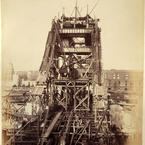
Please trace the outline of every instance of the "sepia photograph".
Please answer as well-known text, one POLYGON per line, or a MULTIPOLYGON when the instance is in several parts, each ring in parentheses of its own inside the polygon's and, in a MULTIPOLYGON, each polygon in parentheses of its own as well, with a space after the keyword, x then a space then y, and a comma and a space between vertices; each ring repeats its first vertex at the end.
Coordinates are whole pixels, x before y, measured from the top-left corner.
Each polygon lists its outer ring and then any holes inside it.
POLYGON ((144 64, 144 0, 1 0, 1 87, 1 144, 4 145, 143 145, 143 86, 144 64))

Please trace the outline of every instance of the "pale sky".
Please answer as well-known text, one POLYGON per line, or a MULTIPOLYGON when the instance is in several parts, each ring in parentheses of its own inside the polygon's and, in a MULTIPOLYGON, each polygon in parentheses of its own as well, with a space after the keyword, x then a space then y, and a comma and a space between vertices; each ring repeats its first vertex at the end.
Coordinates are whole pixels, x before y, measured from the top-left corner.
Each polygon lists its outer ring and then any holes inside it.
MULTIPOLYGON (((14 68, 16 70, 38 70, 40 66, 45 48, 46 39, 51 26, 52 19, 60 13, 61 16, 63 6, 65 8, 65 12, 68 17, 71 13, 75 4, 75 0, 2 0, 2 40, 3 60, 9 60, 13 62, 14 68)), ((102 61, 104 69, 137 69, 141 70, 143 66, 143 31, 144 33, 143 24, 143 0, 99 0, 98 4, 94 11, 92 12, 91 16, 93 17, 100 18, 100 24, 102 31, 101 37, 102 43, 102 61)), ((87 4, 89 5, 89 12, 95 4, 97 0, 78 0, 78 5, 83 17, 86 14, 87 4)))

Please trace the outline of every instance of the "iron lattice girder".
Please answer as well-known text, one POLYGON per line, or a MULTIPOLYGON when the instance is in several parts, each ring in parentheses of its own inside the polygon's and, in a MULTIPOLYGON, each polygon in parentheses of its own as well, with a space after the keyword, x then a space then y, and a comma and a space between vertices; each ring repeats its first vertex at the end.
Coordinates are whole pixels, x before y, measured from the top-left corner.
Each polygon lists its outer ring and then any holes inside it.
MULTIPOLYGON (((60 135, 62 132, 62 138, 60 139, 67 141, 68 137, 71 137, 71 143, 77 144, 83 140, 84 136, 90 139, 91 137, 92 127, 95 122, 94 105, 95 95, 93 94, 94 90, 96 84, 100 84, 101 76, 101 70, 99 66, 101 61, 100 53, 99 52, 100 47, 99 32, 98 34, 99 29, 96 23, 97 21, 90 21, 95 24, 83 25, 83 28, 78 28, 79 26, 78 24, 74 24, 74 28, 66 28, 65 26, 61 26, 61 24, 66 25, 62 22, 57 21, 53 21, 51 31, 49 32, 44 55, 42 63, 40 68, 40 72, 46 76, 46 82, 42 82, 45 83, 47 92, 46 96, 47 96, 49 101, 53 104, 61 105, 65 111, 61 115, 69 113, 70 115, 72 110, 72 118, 66 115, 65 119, 60 122, 56 122, 55 126, 53 123, 54 130, 60 135), (83 38, 83 42, 79 41, 80 42, 75 42, 74 38, 83 38)), ((50 124, 47 131, 44 127, 43 133, 48 131, 52 133, 55 133, 53 130, 52 132, 49 130, 50 124)), ((53 120, 55 117, 50 119, 53 120)))
MULTIPOLYGON (((49 62, 52 61, 53 57, 53 55, 52 55, 55 50, 54 50, 54 46, 55 42, 57 42, 56 45, 60 46, 60 50, 59 47, 55 48, 61 51, 62 50, 64 49, 62 43, 62 39, 60 34, 61 30, 59 27, 59 22, 57 22, 53 21, 53 25, 52 28, 53 34, 51 33, 52 36, 49 36, 48 38, 47 45, 45 46, 50 45, 51 47, 52 43, 53 45, 52 49, 50 46, 49 49, 49 51, 44 51, 46 52, 44 53, 48 53, 44 55, 41 67, 40 66, 40 70, 44 71, 43 70, 42 68, 44 68, 43 66, 47 66, 45 67, 46 69, 47 67, 46 72, 49 71, 50 65, 43 65, 48 63, 47 62, 48 58, 49 60, 48 64, 50 64, 49 62), (58 42, 56 40, 57 37, 58 42), (53 36, 54 38, 52 39, 53 36), (56 37, 54 37, 55 35, 56 37), (59 44, 61 45, 58 45, 59 44)), ((93 54, 94 58, 97 59, 96 63, 97 69, 101 69, 100 65, 100 58, 101 60, 100 56, 101 53, 98 52, 100 52, 99 48, 100 50, 100 38, 99 40, 100 36, 99 37, 100 33, 100 30, 97 25, 96 23, 95 26, 96 27, 87 30, 86 28, 84 29, 79 29, 77 30, 76 28, 76 31, 77 31, 81 34, 83 34, 83 32, 87 31, 91 32, 92 42, 92 51, 94 51, 93 54)), ((68 29, 63 29, 66 30, 67 30, 68 36, 66 36, 67 38, 72 37, 74 36, 70 36, 71 34, 68 29)), ((71 31, 76 34, 76 37, 81 37, 77 35, 79 34, 75 32, 75 30, 75 29, 70 29, 70 31, 71 31)), ((47 46, 46 49, 47 50, 48 48, 47 46)), ((99 76, 101 70, 99 72, 99 76)), ((99 77, 98 79, 100 79, 100 76, 99 77)), ((66 55, 65 52, 64 55, 66 55)), ((94 64, 95 66, 95 61, 94 64)))
MULTIPOLYGON (((90 102, 90 95, 92 92, 90 85, 92 85, 96 84, 95 81, 98 83, 98 79, 100 76, 98 72, 100 72, 98 65, 97 54, 92 54, 91 58, 89 53, 88 58, 90 62, 87 65, 87 67, 82 67, 81 78, 84 78, 82 79, 72 79, 67 76, 63 77, 56 77, 54 74, 54 78, 51 79, 51 87, 53 88, 53 92, 56 89, 61 88, 61 92, 63 93, 63 96, 60 100, 60 95, 56 96, 52 93, 51 100, 55 100, 59 104, 60 104, 67 110, 70 105, 69 98, 73 99, 73 102, 71 99, 71 105, 73 105, 73 110, 75 111, 79 111, 78 116, 82 114, 79 112, 90 111, 90 105, 92 105, 92 102, 90 102), (86 94, 84 95, 80 94, 87 88, 88 88, 86 94), (88 73, 92 74, 90 78, 88 75, 88 73), (95 77, 96 73, 99 76, 95 77)), ((63 64, 66 68, 70 69, 69 67, 70 65, 74 65, 76 64, 81 67, 84 63, 86 60, 85 65, 88 60, 87 59, 81 60, 83 59, 78 60, 76 56, 79 55, 83 55, 84 53, 74 53, 76 54, 76 55, 71 63, 70 62, 69 57, 74 54, 73 52, 72 54, 71 49, 70 49, 65 46, 68 51, 66 54, 62 44, 62 42, 63 38, 72 37, 82 37, 86 36, 86 34, 76 33, 68 33, 66 34, 62 33, 59 35, 58 31, 56 31, 58 39, 58 41, 60 44, 59 50, 56 54, 56 55, 53 59, 49 59, 50 62, 51 60, 51 67, 55 68, 57 73, 59 74, 61 68, 58 67, 57 61, 60 61, 56 59, 60 56, 61 56, 63 60, 63 64)), ((76 140, 76 144, 80 139, 83 135, 87 134, 88 137, 91 134, 87 132, 84 122, 88 121, 87 120, 87 119, 82 118, 83 122, 83 127, 79 126, 78 128, 83 131, 81 133, 80 131, 80 136, 76 140)), ((98 53, 97 47, 98 47, 95 42, 93 43, 91 49, 91 53, 98 53)), ((76 117, 73 122, 77 122, 76 117)), ((57 29, 56 25, 55 24, 55 29, 57 29)), ((77 127, 73 126, 73 128, 77 127)), ((50 74, 51 75, 52 71, 50 74)))
POLYGON ((68 106, 69 102, 64 102, 67 101, 69 100, 67 99, 74 99, 74 104, 72 104, 75 111, 76 109, 81 110, 79 109, 84 110, 90 110, 90 106, 89 99, 90 91, 89 89, 90 85, 90 81, 88 80, 83 79, 81 80, 72 81, 68 80, 64 80, 58 81, 60 80, 54 80, 54 89, 56 85, 58 87, 55 89, 59 90, 59 87, 64 89, 61 89, 61 93, 63 93, 63 97, 60 97, 60 94, 56 96, 55 95, 55 100, 57 100, 59 105, 60 104, 63 105, 65 109, 69 107, 65 107, 68 106), (82 91, 86 88, 88 88, 88 90, 86 94, 83 94, 87 96, 83 98, 81 95, 82 91), (73 95, 71 91, 71 90, 73 89, 73 95), (82 108, 79 107, 84 107, 82 108))

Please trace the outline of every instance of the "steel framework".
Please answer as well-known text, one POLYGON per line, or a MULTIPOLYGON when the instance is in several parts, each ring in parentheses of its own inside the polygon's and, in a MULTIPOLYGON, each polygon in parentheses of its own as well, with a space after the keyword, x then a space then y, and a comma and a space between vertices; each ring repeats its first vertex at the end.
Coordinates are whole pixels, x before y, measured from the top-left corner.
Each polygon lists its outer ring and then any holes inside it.
MULTIPOLYGON (((93 19, 88 14, 84 17, 77 17, 77 13, 74 17, 67 17, 63 14, 61 18, 57 20, 53 20, 51 30, 48 34, 45 51, 40 69, 40 75, 37 86, 35 88, 31 93, 32 100, 37 102, 39 105, 39 110, 38 112, 34 109, 33 117, 27 122, 21 128, 6 144, 13 144, 17 145, 21 144, 42 145, 73 145, 94 144, 105 145, 103 144, 111 145, 110 139, 112 135, 110 131, 109 98, 107 91, 101 84, 101 69, 102 71, 101 62, 101 30, 98 25, 99 19, 93 19)), ((35 102, 33 106, 37 106, 35 102)))
MULTIPOLYGON (((64 116, 66 116, 65 120, 58 125, 59 130, 55 129, 54 134, 59 134, 60 138, 58 139, 60 144, 82 144, 91 140, 95 140, 100 136, 104 135, 104 132, 107 132, 110 121, 108 113, 108 105, 107 94, 101 85, 101 45, 100 34, 101 30, 98 26, 99 19, 92 19, 88 14, 84 17, 66 17, 63 15, 59 20, 53 20, 52 28, 48 35, 45 51, 42 63, 40 69, 40 71, 47 83, 47 93, 49 93, 49 103, 54 104, 61 105, 64 109, 64 116), (71 114, 68 117, 67 114, 71 114)), ((40 80, 39 84, 40 83, 45 83, 40 80)))

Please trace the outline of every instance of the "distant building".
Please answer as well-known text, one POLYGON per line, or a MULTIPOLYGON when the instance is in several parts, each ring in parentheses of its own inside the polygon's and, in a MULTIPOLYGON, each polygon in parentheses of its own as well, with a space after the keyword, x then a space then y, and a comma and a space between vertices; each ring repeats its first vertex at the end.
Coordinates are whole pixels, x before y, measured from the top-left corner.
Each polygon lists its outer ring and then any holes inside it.
POLYGON ((21 80, 23 79, 26 80, 28 79, 27 75, 27 71, 17 71, 17 73, 21 80))
POLYGON ((4 67, 2 70, 2 94, 5 95, 10 91, 8 90, 11 90, 13 83, 13 76, 15 72, 14 73, 14 68, 12 63, 8 62, 10 63, 6 63, 3 67, 4 67))
POLYGON ((38 71, 31 71, 27 72, 27 80, 34 81, 36 81, 38 77, 39 73, 38 71))
POLYGON ((35 86, 36 85, 36 81, 34 81, 26 80, 22 79, 21 86, 30 86, 28 87, 35 86))
POLYGON ((125 70, 116 70, 112 69, 114 70, 105 70, 103 71, 102 80, 103 84, 108 88, 108 91, 121 92, 135 94, 142 94, 143 88, 143 72, 139 71, 125 70))
POLYGON ((25 81, 29 80, 30 81, 36 81, 39 74, 39 72, 37 71, 17 71, 18 76, 19 74, 20 79, 23 79, 25 81))
POLYGON ((13 81, 14 68, 12 63, 9 63, 8 66, 7 75, 6 73, 7 79, 7 81, 13 81))
POLYGON ((18 86, 19 82, 19 76, 16 72, 13 76, 13 85, 14 85, 18 86))
POLYGON ((19 77, 18 82, 19 82, 18 85, 21 86, 35 86, 36 85, 36 81, 39 74, 39 72, 37 71, 17 71, 18 79, 19 77))
POLYGON ((12 63, 9 63, 5 65, 3 71, 3 78, 2 76, 3 81, 8 82, 12 82, 13 80, 14 68, 12 63))

